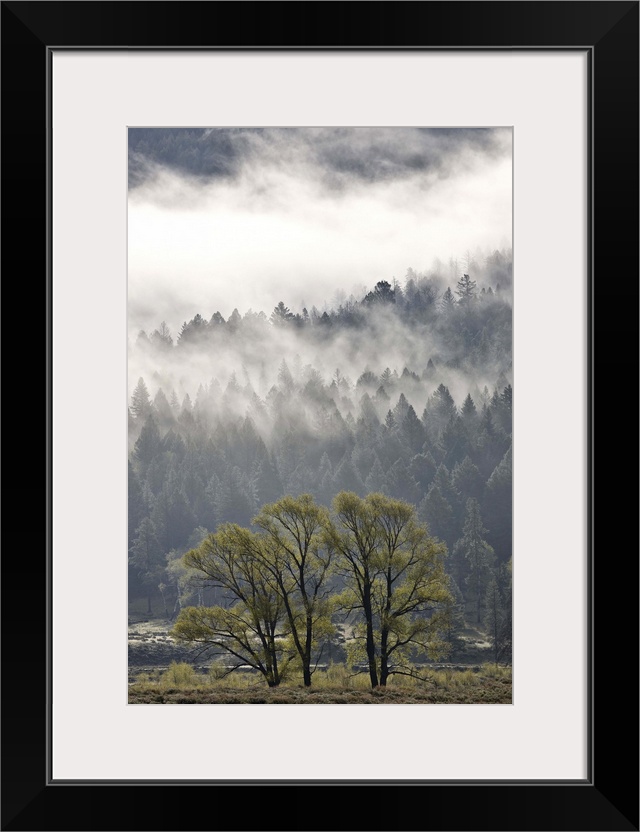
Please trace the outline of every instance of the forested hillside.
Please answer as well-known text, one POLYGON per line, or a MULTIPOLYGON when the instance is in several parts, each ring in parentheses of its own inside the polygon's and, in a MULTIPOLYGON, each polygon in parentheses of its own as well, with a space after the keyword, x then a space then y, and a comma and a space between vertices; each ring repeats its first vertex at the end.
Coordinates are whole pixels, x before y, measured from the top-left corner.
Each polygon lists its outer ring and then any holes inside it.
POLYGON ((453 282, 444 269, 422 274, 409 269, 404 281, 380 281, 363 294, 320 309, 289 309, 284 298, 268 311, 234 311, 226 320, 217 310, 203 310, 174 333, 164 320, 151 332, 141 332, 130 346, 129 469, 129 584, 131 604, 174 618, 183 606, 208 601, 207 590, 191 584, 181 556, 225 522, 249 528, 262 506, 287 495, 311 494, 319 505, 330 507, 338 492, 380 493, 412 503, 431 534, 447 545, 446 566, 460 619, 486 624, 493 596, 502 619, 510 618, 512 369, 511 253, 497 250, 483 259, 469 257, 453 282))

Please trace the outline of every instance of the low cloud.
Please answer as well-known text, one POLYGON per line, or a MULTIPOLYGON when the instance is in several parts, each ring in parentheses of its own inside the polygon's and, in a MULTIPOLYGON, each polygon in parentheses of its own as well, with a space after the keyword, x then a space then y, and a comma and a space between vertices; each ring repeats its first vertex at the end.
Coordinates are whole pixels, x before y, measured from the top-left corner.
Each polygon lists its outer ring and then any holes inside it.
POLYGON ((427 271, 438 257, 453 284, 459 277, 454 261, 479 248, 487 251, 511 245, 511 130, 425 130, 397 128, 320 128, 316 129, 168 131, 154 143, 148 131, 131 131, 130 148, 134 177, 129 199, 129 324, 132 337, 165 319, 174 332, 197 312, 208 318, 217 310, 227 318, 233 309, 270 312, 281 299, 295 311, 316 305, 321 311, 339 292, 348 295, 381 280, 403 279, 408 267, 427 271))

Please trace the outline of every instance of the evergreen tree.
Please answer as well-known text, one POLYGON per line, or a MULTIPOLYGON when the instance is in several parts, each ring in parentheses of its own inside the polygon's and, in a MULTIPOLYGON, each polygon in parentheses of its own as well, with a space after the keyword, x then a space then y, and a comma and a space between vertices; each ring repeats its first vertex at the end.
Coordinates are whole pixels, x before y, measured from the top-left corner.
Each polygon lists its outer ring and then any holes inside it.
POLYGON ((147 507, 144 500, 142 487, 139 478, 134 470, 130 459, 128 462, 128 533, 129 549, 132 547, 136 532, 142 520, 147 515, 147 507))
POLYGON ((145 472, 147 468, 161 448, 161 439, 157 423, 153 415, 149 415, 146 420, 143 426, 139 437, 134 446, 134 455, 139 462, 142 472, 145 472))
POLYGON ((130 553, 129 561, 132 567, 136 570, 141 581, 147 592, 147 613, 152 614, 152 595, 162 578, 165 563, 163 551, 158 540, 155 523, 148 517, 144 517, 138 526, 130 553))
POLYGON ((440 439, 440 443, 442 450, 442 459, 444 464, 451 469, 466 456, 471 450, 468 436, 461 418, 456 416, 451 418, 443 430, 440 439))
POLYGON ((144 423, 152 411, 151 403, 149 393, 145 383, 142 377, 140 377, 132 396, 131 411, 137 423, 144 423))
POLYGON ((409 405, 403 420, 400 424, 401 434, 414 455, 420 453, 426 438, 424 428, 417 416, 413 407, 409 405))
POLYGON ((511 556, 512 550, 512 452, 510 447, 494 470, 488 480, 483 503, 483 512, 491 529, 489 539, 499 559, 503 562, 507 561, 511 556))
POLYGON ((462 278, 458 282, 456 292, 459 298, 458 303, 462 306, 466 306, 476 298, 476 281, 473 281, 468 274, 463 274, 462 278))
POLYGON ((393 415, 395 426, 401 426, 403 423, 406 417, 410 406, 406 398, 402 392, 393 411, 393 415))
POLYGON ((265 454, 262 459, 258 462, 255 479, 257 500, 260 505, 265 503, 274 502, 284 494, 284 489, 277 469, 272 458, 269 454, 265 454))
POLYGON ((461 539, 456 543, 455 550, 461 553, 466 559, 468 566, 468 574, 466 578, 467 594, 467 600, 474 610, 475 620, 478 625, 482 623, 486 591, 490 580, 495 558, 494 551, 485 538, 488 530, 483 526, 478 500, 471 498, 466 503, 466 518, 461 539))
POLYGON ((200 314, 196 314, 192 320, 184 323, 178 337, 178 346, 183 347, 190 345, 196 345, 204 343, 208 330, 208 323, 200 314))
POLYGON ((336 469, 333 478, 333 492, 334 494, 340 491, 349 491, 354 492, 359 495, 363 495, 365 491, 364 485, 352 461, 351 454, 346 452, 336 469))
POLYGON ((411 474, 406 464, 402 459, 398 459, 390 468, 387 472, 385 477, 387 493, 394 498, 399 499, 411 504, 416 505, 420 500, 420 490, 415 480, 411 474))
POLYGON ((443 312, 447 313, 453 310, 456 304, 455 298, 449 286, 444 293, 440 303, 443 312))
POLYGON ((429 358, 425 369, 423 372, 423 379, 430 380, 434 378, 436 374, 436 368, 432 358, 429 358))
POLYGON ((388 389, 392 387, 392 373, 389 367, 386 367, 380 377, 380 383, 384 388, 388 389))
POLYGON ((273 311, 270 318, 272 324, 279 327, 285 325, 295 317, 293 313, 285 306, 284 302, 280 301, 273 311))
POLYGON ((278 383, 281 390, 286 394, 290 393, 294 387, 294 380, 286 361, 283 358, 278 373, 278 383))
POLYGON ((507 435, 511 435, 512 429, 512 387, 509 383, 503 390, 499 397, 496 411, 496 415, 498 423, 502 429, 507 435))
POLYGON ((173 411, 162 388, 159 388, 153 400, 153 409, 156 415, 158 421, 158 425, 162 427, 164 433, 175 424, 175 420, 173 411))
POLYGON ((434 443, 438 441, 440 434, 451 419, 457 417, 457 411, 455 403, 447 387, 441 383, 429 399, 423 413, 423 421, 427 434, 434 443))
POLYGON ((430 488, 427 494, 419 506, 419 516, 427 525, 431 534, 446 543, 448 548, 452 546, 456 531, 456 526, 453 508, 438 486, 434 484, 430 488))
POLYGON ((226 324, 227 331, 234 334, 241 328, 242 319, 237 308, 234 308, 226 324))
POLYGON ((500 661, 511 662, 512 638, 511 579, 511 560, 506 565, 502 565, 492 576, 487 588, 485 600, 485 615, 484 622, 487 633, 491 642, 494 661, 497 665, 500 661))
POLYGON ((478 416, 476 407, 471 394, 468 394, 463 403, 461 410, 461 416, 466 426, 474 425, 478 416))
POLYGON ((387 493, 387 482, 385 476, 384 470, 377 455, 376 454, 374 462, 368 475, 365 481, 365 489, 367 493, 387 493))
POLYGON ((432 454, 428 452, 415 455, 410 461, 409 469, 411 474, 418 484, 421 491, 425 494, 434 478, 437 467, 432 454))
POLYGON ((463 460, 455 465, 451 475, 452 486, 459 492, 460 498, 465 505, 468 498, 472 497, 481 502, 483 496, 485 484, 478 468, 472 461, 468 455, 463 460))
POLYGON ((154 330, 150 339, 152 344, 162 350, 169 350, 173 345, 173 339, 168 326, 165 321, 162 321, 158 329, 154 330))
POLYGON ((374 289, 366 295, 363 301, 364 304, 394 304, 396 300, 394 291, 392 287, 388 282, 383 280, 376 283, 374 289))
POLYGON ((449 576, 449 591, 451 595, 451 600, 448 607, 443 634, 444 640, 449 646, 447 659, 451 660, 455 660, 464 647, 464 640, 462 636, 465 626, 464 611, 465 607, 463 594, 453 577, 449 576))

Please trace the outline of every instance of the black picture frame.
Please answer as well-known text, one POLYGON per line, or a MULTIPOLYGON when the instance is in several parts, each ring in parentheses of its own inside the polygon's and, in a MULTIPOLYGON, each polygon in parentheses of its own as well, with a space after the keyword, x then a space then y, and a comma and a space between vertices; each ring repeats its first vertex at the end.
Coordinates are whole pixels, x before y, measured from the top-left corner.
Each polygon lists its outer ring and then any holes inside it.
MULTIPOLYGON (((2 830, 235 829, 638 830, 637 539, 629 546, 628 528, 637 529, 637 498, 622 483, 621 474, 636 447, 637 423, 626 425, 637 377, 637 349, 628 336, 637 336, 638 280, 638 2, 578 2, 2 2, 2 90, 3 274, 10 290, 8 344, 3 365, 9 398, 6 431, 19 455, 24 448, 31 460, 8 465, 7 490, 16 507, 5 522, 6 547, 2 561, 4 621, 2 637, 3 687, 2 830), (62 783, 49 780, 51 509, 51 236, 49 203, 50 61, 52 48, 178 48, 529 49, 583 48, 589 53, 591 93, 589 212, 591 227, 589 274, 589 565, 589 769, 586 781, 321 782, 274 781, 224 784, 179 781, 62 783), (33 401, 33 377, 46 393, 46 432, 40 408, 33 401), (33 536, 32 520, 47 515, 42 535, 33 536), (30 346, 43 347, 34 360, 30 346), (595 428, 601 441, 595 454, 595 428)), ((349 749, 357 772, 357 749, 349 749)), ((559 642, 553 649, 573 649, 559 642)))

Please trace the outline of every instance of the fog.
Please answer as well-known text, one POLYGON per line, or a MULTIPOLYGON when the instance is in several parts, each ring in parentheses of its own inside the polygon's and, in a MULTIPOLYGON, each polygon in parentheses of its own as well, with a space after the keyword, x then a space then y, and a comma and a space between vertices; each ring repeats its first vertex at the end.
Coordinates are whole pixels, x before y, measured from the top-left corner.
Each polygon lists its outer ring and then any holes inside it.
MULTIPOLYGON (((366 328, 345 328, 335 323, 330 329, 312 322, 301 329, 293 325, 274 326, 265 315, 248 315, 238 321, 233 332, 229 323, 218 332, 209 330, 201 339, 191 343, 160 350, 143 336, 131 341, 129 352, 129 388, 131 394, 139 378, 143 377, 152 396, 161 388, 168 397, 174 391, 181 403, 186 394, 195 402, 200 386, 215 386, 222 393, 232 379, 245 389, 245 395, 233 400, 232 408, 238 418, 245 416, 255 393, 264 403, 273 386, 277 386, 283 360, 291 372, 297 389, 301 391, 312 376, 328 389, 338 370, 346 397, 334 397, 338 409, 344 417, 349 413, 356 418, 360 415, 360 400, 364 392, 374 395, 381 382, 367 387, 355 387, 361 375, 368 371, 379 377, 387 369, 401 377, 405 368, 420 377, 420 381, 397 382, 388 392, 393 395, 390 403, 379 402, 378 415, 382 420, 387 409, 395 405, 401 391, 420 415, 429 397, 441 382, 447 386, 457 404, 461 405, 467 393, 486 387, 492 391, 500 375, 511 381, 510 321, 511 311, 508 294, 501 299, 487 300, 469 325, 481 332, 483 320, 496 330, 496 320, 501 328, 491 334, 492 354, 479 365, 477 359, 465 355, 464 345, 440 316, 435 316, 425 325, 410 325, 396 307, 367 310, 366 328), (437 370, 425 373, 430 359, 437 370)), ((210 406, 212 412, 220 411, 219 402, 210 406)))
POLYGON ((270 312, 280 300, 295 312, 315 306, 321 311, 335 303, 336 293, 359 298, 379 281, 403 280, 408 267, 429 272, 436 257, 444 264, 440 277, 454 286, 463 271, 449 261, 463 263, 466 253, 506 248, 511 245, 511 130, 419 130, 411 128, 321 128, 317 129, 164 131, 161 143, 147 131, 130 131, 130 181, 128 220, 128 318, 130 338, 134 340, 140 330, 152 331, 163 319, 176 336, 183 323, 199 313, 208 320, 217 310, 227 319, 234 309, 270 312))

